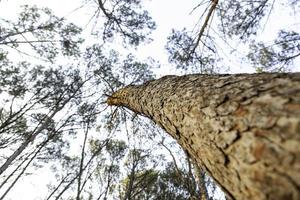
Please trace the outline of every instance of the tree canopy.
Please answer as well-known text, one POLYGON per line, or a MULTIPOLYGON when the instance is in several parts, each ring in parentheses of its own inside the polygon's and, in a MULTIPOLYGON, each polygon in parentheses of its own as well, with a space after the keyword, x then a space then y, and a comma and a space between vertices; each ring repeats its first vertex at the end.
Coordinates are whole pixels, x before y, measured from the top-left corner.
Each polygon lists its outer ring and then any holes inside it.
MULTIPOLYGON (((146 4, 140 0, 83 0, 80 7, 71 12, 78 19, 77 23, 69 17, 67 7, 65 16, 56 15, 55 10, 35 5, 22 5, 17 17, 0 16, 0 191, 0 199, 15 198, 14 194, 34 176, 40 176, 46 171, 47 180, 42 180, 47 192, 34 194, 41 198, 50 199, 195 199, 222 198, 213 182, 174 141, 162 130, 145 118, 123 108, 107 106, 105 100, 118 89, 127 85, 142 83, 160 76, 159 71, 167 66, 160 66, 160 61, 150 55, 144 60, 139 54, 141 48, 147 48, 155 38, 151 35, 159 26, 159 21, 155 22, 146 4), (84 16, 81 11, 89 13, 84 16)), ((210 74, 215 73, 224 73, 237 62, 229 62, 235 58, 243 66, 254 69, 258 72, 280 72, 297 70, 300 53, 300 45, 299 24, 287 22, 285 26, 275 31, 267 41, 262 36, 270 27, 270 23, 275 23, 281 9, 285 8, 291 21, 298 16, 299 0, 285 0, 281 2, 268 0, 258 1, 234 1, 212 0, 210 1, 196 1, 189 15, 194 21, 181 29, 172 29, 166 39, 165 50, 169 59, 169 67, 175 73, 184 74, 194 72, 210 74)), ((167 16, 173 5, 169 5, 164 14, 167 16)), ((4 7, 10 2, 0 1, 0 7, 4 7)), ((183 17, 186 13, 177 13, 183 17)))

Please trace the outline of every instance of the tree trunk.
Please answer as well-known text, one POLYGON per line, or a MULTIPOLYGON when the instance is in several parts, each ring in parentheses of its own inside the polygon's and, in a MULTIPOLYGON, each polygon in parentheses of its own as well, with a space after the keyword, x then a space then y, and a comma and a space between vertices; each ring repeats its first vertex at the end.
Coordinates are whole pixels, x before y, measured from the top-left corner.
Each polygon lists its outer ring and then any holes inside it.
POLYGON ((114 93, 106 102, 110 105, 123 106, 139 114, 149 117, 169 133, 217 182, 231 199, 300 199, 300 73, 278 74, 264 73, 260 74, 214 75, 203 75, 167 76, 157 80, 151 81, 139 86, 128 86, 114 93))

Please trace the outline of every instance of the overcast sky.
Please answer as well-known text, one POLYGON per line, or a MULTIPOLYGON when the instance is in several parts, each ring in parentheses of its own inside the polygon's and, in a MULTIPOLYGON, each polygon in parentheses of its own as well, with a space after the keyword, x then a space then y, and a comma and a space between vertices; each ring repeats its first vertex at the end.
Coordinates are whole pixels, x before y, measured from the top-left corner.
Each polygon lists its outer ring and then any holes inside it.
MULTIPOLYGON (((138 47, 138 56, 145 59, 150 56, 159 61, 162 67, 158 72, 159 75, 174 74, 174 70, 168 62, 168 58, 165 49, 166 39, 173 28, 180 30, 184 27, 193 28, 204 8, 198 9, 193 14, 189 14, 192 10, 199 2, 199 0, 145 0, 144 3, 145 7, 150 13, 157 25, 157 29, 152 33, 153 42, 145 46, 138 47)), ((57 16, 66 16, 66 18, 81 26, 85 26, 94 10, 88 9, 88 5, 82 9, 73 11, 82 5, 82 0, 14 0, 3 0, 0 4, 0 17, 4 18, 11 17, 16 17, 16 13, 20 10, 18 6, 25 4, 42 6, 51 8, 57 16)), ((287 28, 292 27, 300 29, 299 15, 291 16, 292 10, 290 7, 282 7, 280 1, 277 1, 269 19, 268 23, 263 23, 265 26, 264 30, 258 33, 257 41, 272 41, 277 34, 279 29, 284 27, 287 28)), ((225 44, 220 38, 216 40, 219 47, 219 53, 221 53, 224 58, 223 63, 231 68, 229 70, 225 69, 221 70, 222 73, 248 73, 255 72, 255 69, 245 64, 240 58, 246 55, 247 50, 242 43, 235 43, 231 41, 225 41, 231 44, 231 47, 225 44), (237 48, 236 52, 231 54, 232 47, 237 48)), ((292 71, 300 71, 300 66, 298 65, 292 71)), ((214 17, 215 21, 218 17, 214 17)))

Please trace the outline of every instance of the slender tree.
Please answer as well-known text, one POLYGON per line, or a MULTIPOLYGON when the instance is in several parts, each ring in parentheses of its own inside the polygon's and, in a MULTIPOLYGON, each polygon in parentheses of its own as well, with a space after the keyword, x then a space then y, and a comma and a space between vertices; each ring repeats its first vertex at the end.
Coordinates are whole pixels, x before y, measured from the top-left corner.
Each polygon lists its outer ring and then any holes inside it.
POLYGON ((166 76, 158 80, 150 81, 138 86, 130 85, 112 94, 107 100, 108 105, 122 106, 142 115, 147 116, 168 132, 196 161, 204 169, 214 178, 231 199, 300 199, 300 169, 300 161, 300 139, 299 135, 300 131, 300 73, 289 74, 263 73, 261 74, 213 75, 204 75, 166 76))

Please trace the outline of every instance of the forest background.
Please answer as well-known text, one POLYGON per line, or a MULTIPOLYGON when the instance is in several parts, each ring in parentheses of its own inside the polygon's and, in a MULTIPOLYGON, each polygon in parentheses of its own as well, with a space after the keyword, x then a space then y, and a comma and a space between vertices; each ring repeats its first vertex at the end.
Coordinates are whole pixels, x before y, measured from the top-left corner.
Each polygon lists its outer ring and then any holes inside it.
POLYGON ((1 1, 0 3, 0 90, 1 94, 0 119, 0 177, 0 199, 101 199, 185 199, 202 196, 219 199, 224 198, 212 181, 169 136, 147 119, 125 109, 109 107, 105 104, 105 99, 114 91, 128 84, 137 84, 166 75, 179 75, 191 73, 249 73, 299 71, 300 40, 299 31, 299 0, 267 1, 218 1, 214 8, 214 1, 162 1, 117 0, 105 1, 97 0, 73 1, 19 1, 1 1))

